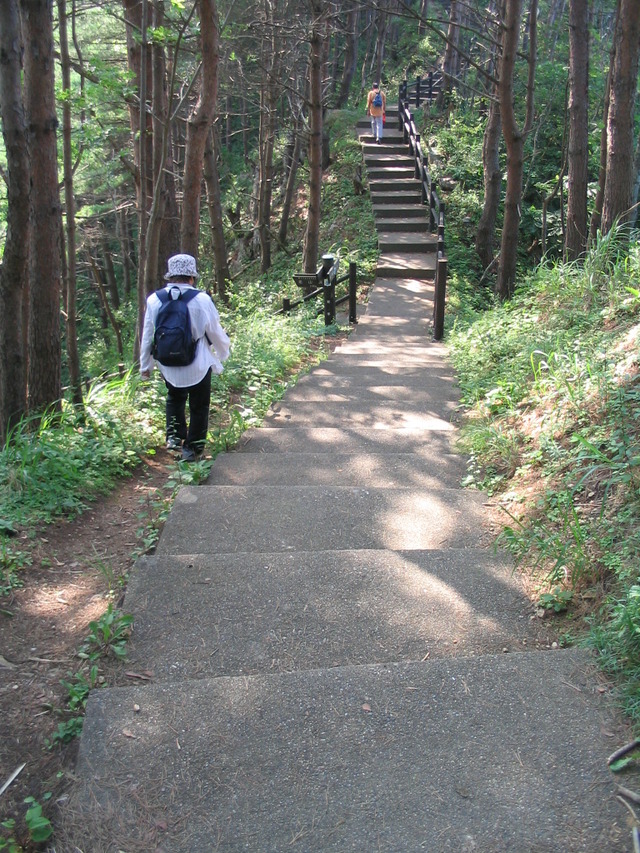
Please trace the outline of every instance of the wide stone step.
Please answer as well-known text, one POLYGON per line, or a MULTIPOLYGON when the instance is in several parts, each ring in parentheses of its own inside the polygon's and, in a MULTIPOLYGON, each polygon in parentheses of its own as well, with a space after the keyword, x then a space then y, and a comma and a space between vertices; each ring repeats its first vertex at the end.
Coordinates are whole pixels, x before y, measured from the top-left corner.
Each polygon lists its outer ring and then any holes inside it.
POLYGON ((382 143, 364 142, 362 147, 364 152, 365 162, 369 162, 369 158, 376 159, 382 155, 407 155, 408 151, 408 146, 404 143, 392 139, 388 142, 383 138, 382 143))
POLYGON ((389 192, 420 191, 420 183, 412 175, 406 178, 393 178, 378 180, 370 180, 370 191, 373 196, 382 193, 389 192))
POLYGON ((618 853, 629 850, 628 814, 615 799, 614 782, 605 762, 612 745, 602 737, 612 708, 596 690, 590 673, 591 659, 584 651, 562 650, 530 654, 520 653, 326 669, 279 674, 195 680, 181 683, 179 696, 174 683, 94 690, 89 698, 72 799, 66 808, 68 851, 165 850, 174 853, 219 850, 230 853, 281 853, 288 850, 356 853, 373 850, 499 853, 618 853))
POLYGON ((409 164, 405 165, 376 167, 368 168, 367 173, 370 181, 375 182, 381 180, 394 180, 401 179, 406 180, 415 178, 415 173, 413 167, 409 164))
POLYGON ((205 486, 184 487, 179 490, 158 544, 157 553, 162 555, 199 553, 276 552, 364 549, 420 550, 477 546, 484 519, 482 496, 459 489, 442 489, 428 493, 414 489, 378 489, 365 487, 281 486, 205 486))
POLYGON ((385 232, 379 226, 378 241, 379 250, 384 253, 393 252, 410 252, 414 253, 437 252, 437 235, 434 235, 429 232, 424 233, 418 232, 385 232))
POLYGON ((288 403, 286 399, 274 404, 265 416, 264 421, 265 426, 280 426, 293 421, 296 426, 312 425, 320 427, 339 427, 343 424, 374 428, 396 427, 401 428, 446 429, 454 415, 456 405, 452 402, 437 400, 428 401, 424 396, 419 405, 410 400, 396 400, 382 399, 374 404, 370 399, 356 398, 332 401, 331 406, 323 407, 319 406, 317 401, 288 403))
POLYGON ((421 198, 408 204, 400 202, 394 203, 389 203, 383 200, 373 205, 376 221, 396 218, 401 219, 420 219, 428 222, 429 213, 428 209, 422 202, 421 198))
POLYGON ((128 670, 148 670, 152 661, 155 682, 287 671, 465 655, 534 649, 538 639, 531 629, 531 607, 509 565, 489 551, 476 549, 460 551, 348 551, 209 555, 155 556, 142 558, 131 573, 124 607, 135 617, 135 628, 128 646, 128 670))
POLYGON ((380 146, 376 146, 375 154, 367 158, 365 165, 366 165, 367 171, 372 168, 377 169, 385 169, 389 167, 399 167, 415 169, 414 163, 411 157, 407 156, 406 151, 404 155, 396 154, 386 154, 380 146))
POLYGON ((416 253, 405 255, 396 251, 387 251, 380 255, 378 263, 377 273, 382 277, 424 280, 431 280, 435 279, 436 259, 436 253, 416 253))
POLYGON ((371 201, 373 205, 384 205, 397 204, 399 205, 420 204, 422 199, 421 192, 418 186, 413 187, 408 187, 403 190, 392 190, 380 191, 370 190, 371 201))
POLYGON ((366 451, 347 453, 337 450, 333 453, 321 452, 307 452, 295 454, 263 453, 257 461, 254 454, 235 451, 218 454, 207 479, 207 485, 236 485, 241 486, 266 485, 361 486, 365 484, 374 488, 400 488, 407 487, 431 490, 442 487, 457 488, 466 472, 466 467, 460 456, 453 454, 443 456, 434 452, 419 459, 411 454, 390 452, 376 454, 366 451))
POLYGON ((294 454, 311 452, 318 453, 336 453, 351 454, 360 452, 383 453, 392 452, 412 454, 418 458, 431 459, 433 454, 447 455, 452 453, 454 434, 449 425, 443 430, 427 430, 414 428, 398 429, 385 428, 379 429, 354 426, 332 428, 320 427, 298 427, 289 424, 286 428, 270 427, 253 428, 246 431, 238 441, 243 453, 273 453, 294 454))
POLYGON ((406 233, 429 233, 429 222, 426 214, 422 217, 416 217, 409 219, 392 218, 388 219, 376 218, 376 224, 377 230, 381 233, 403 232, 406 233))

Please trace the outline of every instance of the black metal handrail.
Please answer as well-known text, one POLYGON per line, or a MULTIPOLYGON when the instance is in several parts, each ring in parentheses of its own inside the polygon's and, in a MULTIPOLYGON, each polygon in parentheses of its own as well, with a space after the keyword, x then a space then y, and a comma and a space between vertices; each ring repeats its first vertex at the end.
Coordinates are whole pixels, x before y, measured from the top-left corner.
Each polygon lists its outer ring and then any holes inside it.
POLYGON ((437 246, 434 308, 433 319, 435 340, 441 340, 444 333, 444 308, 446 296, 446 287, 447 265, 445 246, 445 205, 436 192, 428 167, 428 157, 423 150, 419 133, 411 109, 412 102, 419 106, 422 98, 431 100, 434 96, 434 78, 431 72, 427 79, 428 85, 425 90, 424 81, 419 76, 413 85, 405 81, 399 87, 398 126, 403 135, 404 142, 408 145, 415 169, 415 178, 420 182, 422 203, 428 206, 430 231, 437 234, 437 246))
POLYGON ((295 308, 322 295, 323 299, 323 310, 325 325, 329 326, 335 322, 336 306, 349 302, 349 323, 357 324, 357 263, 349 262, 348 271, 343 277, 338 275, 340 260, 340 256, 324 255, 322 259, 323 263, 315 273, 307 274, 302 273, 294 275, 294 279, 300 288, 306 291, 302 298, 292 301, 288 298, 284 298, 282 308, 276 311, 276 315, 288 313, 295 308), (349 284, 347 295, 335 299, 336 286, 347 280, 349 284))

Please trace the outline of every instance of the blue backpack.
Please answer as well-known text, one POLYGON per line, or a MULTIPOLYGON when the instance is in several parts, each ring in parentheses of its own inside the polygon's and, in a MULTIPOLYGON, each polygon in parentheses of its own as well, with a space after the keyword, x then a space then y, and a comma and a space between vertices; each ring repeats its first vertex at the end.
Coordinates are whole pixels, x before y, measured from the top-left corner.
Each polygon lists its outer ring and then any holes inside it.
POLYGON ((383 100, 380 91, 377 91, 373 98, 372 103, 373 107, 381 107, 383 104, 383 100))
POLYGON ((195 357, 197 342, 193 337, 188 307, 188 303, 201 292, 193 288, 183 292, 177 287, 173 287, 169 290, 163 289, 156 291, 157 296, 162 304, 157 314, 152 349, 153 358, 164 366, 185 366, 191 364, 195 357))

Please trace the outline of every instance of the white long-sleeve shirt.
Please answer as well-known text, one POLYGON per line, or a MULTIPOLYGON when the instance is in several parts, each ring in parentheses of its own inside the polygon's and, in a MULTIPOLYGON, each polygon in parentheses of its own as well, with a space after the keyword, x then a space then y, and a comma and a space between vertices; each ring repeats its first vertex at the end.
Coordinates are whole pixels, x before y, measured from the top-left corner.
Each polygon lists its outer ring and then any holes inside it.
MULTIPOLYGON (((218 312, 211 298, 203 291, 199 291, 198 295, 189 302, 188 308, 194 339, 198 340, 195 357, 192 363, 186 366, 168 366, 158 363, 158 368, 165 379, 175 387, 189 387, 201 382, 210 367, 217 375, 223 371, 223 362, 228 358, 230 351, 230 340, 221 325, 218 312)), ((152 292, 147 299, 140 353, 140 374, 151 373, 156 362, 151 354, 157 316, 162 303, 156 294, 152 292)), ((191 288, 191 284, 170 282, 165 289, 177 287, 183 292, 191 288)))

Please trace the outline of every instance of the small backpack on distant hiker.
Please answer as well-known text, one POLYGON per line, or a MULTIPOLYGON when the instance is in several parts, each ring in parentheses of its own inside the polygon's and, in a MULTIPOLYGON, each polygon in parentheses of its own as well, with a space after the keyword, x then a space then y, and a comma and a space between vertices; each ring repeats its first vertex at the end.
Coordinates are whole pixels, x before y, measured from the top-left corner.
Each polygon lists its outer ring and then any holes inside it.
POLYGON ((157 314, 152 349, 153 358, 164 366, 186 366, 192 363, 196 353, 197 341, 193 337, 188 307, 188 303, 201 292, 194 288, 183 291, 178 287, 174 286, 168 290, 164 288, 155 292, 162 304, 157 314))
POLYGON ((382 96, 380 91, 377 91, 373 98, 372 102, 372 106, 377 107, 382 107, 383 105, 383 101, 382 96))

